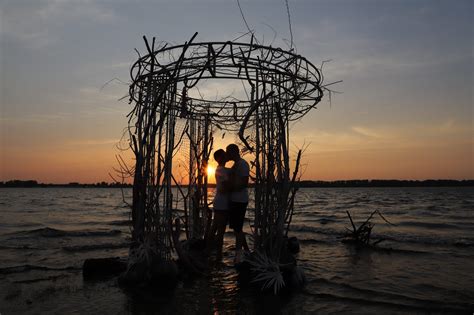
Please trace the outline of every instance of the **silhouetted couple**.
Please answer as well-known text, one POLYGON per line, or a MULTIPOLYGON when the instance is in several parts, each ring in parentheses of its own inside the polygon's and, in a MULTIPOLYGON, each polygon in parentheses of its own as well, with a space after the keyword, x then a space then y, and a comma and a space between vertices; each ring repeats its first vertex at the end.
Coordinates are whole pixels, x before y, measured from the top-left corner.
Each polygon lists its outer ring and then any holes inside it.
POLYGON ((230 228, 233 229, 235 236, 235 256, 234 263, 237 264, 241 262, 243 253, 242 249, 249 250, 243 230, 242 231, 248 202, 248 193, 247 189, 249 178, 249 165, 240 155, 239 147, 233 143, 227 146, 226 151, 220 149, 214 152, 214 158, 218 164, 215 172, 216 184, 216 191, 213 203, 214 211, 214 218, 212 226, 211 234, 217 248, 217 258, 219 261, 222 257, 223 238, 228 222, 230 228), (226 168, 226 164, 229 160, 234 162, 232 168, 226 168))

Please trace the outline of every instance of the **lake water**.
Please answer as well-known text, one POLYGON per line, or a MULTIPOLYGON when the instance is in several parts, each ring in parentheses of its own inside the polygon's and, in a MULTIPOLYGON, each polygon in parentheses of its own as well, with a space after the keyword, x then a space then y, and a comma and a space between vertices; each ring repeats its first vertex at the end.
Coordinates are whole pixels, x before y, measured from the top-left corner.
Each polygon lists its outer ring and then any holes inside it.
MULTIPOLYGON (((304 270, 309 282, 303 291, 281 299, 260 300, 237 285, 237 276, 232 264, 232 234, 226 234, 224 264, 214 270, 207 276, 179 284, 174 293, 166 298, 145 292, 139 294, 121 289, 113 278, 105 281, 83 281, 81 273, 82 262, 87 258, 127 256, 130 237, 129 210, 123 203, 121 189, 91 188, 6 188, 0 189, 0 313, 108 313, 112 314, 167 313, 203 314, 280 312, 286 314, 327 313, 386 314, 428 313, 472 313, 474 308, 474 187, 456 188, 304 188, 299 192, 291 234, 300 240, 301 246, 298 263, 304 270), (358 250, 339 241, 350 225, 345 211, 350 211, 357 222, 363 221, 373 210, 379 210, 394 226, 388 225, 378 217, 374 217, 374 236, 386 239, 377 249, 358 250)), ((130 198, 132 190, 124 190, 125 198, 130 198)))

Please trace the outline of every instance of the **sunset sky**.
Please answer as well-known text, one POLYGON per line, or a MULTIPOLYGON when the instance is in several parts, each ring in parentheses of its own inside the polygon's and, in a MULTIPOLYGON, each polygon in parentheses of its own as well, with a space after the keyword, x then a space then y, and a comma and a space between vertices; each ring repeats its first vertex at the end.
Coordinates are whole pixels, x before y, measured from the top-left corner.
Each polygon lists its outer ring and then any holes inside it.
MULTIPOLYGON (((291 22, 297 52, 319 66, 323 60, 333 59, 324 68, 325 82, 344 80, 333 88, 343 93, 321 102, 316 109, 291 127, 293 149, 311 143, 304 156, 305 172, 303 178, 319 180, 354 179, 474 179, 473 78, 473 1, 374 0, 370 1, 343 0, 318 1, 290 0, 291 22)), ((31 179, 51 183, 112 181, 108 174, 116 164, 117 145, 127 124, 126 115, 132 107, 126 100, 118 101, 128 93, 128 86, 116 80, 103 86, 113 78, 130 83, 129 67, 137 58, 134 48, 145 51, 142 35, 173 43, 182 43, 199 31, 197 41, 230 41, 246 31, 236 1, 180 1, 156 1, 2 0, 0 5, 0 180, 31 179)), ((260 40, 270 44, 274 35, 272 28, 278 33, 273 46, 287 47, 283 39, 290 39, 285 1, 240 1, 247 20, 260 40)), ((212 96, 229 88, 210 83, 205 92, 212 96)), ((218 143, 221 147, 233 138, 228 136, 226 142, 218 143)))

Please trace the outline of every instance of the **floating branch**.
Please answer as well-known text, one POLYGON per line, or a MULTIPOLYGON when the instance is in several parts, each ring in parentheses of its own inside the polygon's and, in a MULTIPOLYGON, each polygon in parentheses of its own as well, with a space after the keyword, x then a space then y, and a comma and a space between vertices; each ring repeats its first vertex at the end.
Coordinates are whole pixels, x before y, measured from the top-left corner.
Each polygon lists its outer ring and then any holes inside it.
POLYGON ((354 243, 360 246, 374 246, 385 240, 383 239, 379 239, 371 242, 371 237, 372 230, 375 225, 371 220, 375 214, 376 214, 386 222, 390 225, 394 225, 387 220, 380 212, 379 210, 374 210, 369 216, 358 228, 356 226, 349 211, 346 211, 351 224, 352 230, 347 228, 346 227, 347 232, 343 241, 347 243, 354 243))

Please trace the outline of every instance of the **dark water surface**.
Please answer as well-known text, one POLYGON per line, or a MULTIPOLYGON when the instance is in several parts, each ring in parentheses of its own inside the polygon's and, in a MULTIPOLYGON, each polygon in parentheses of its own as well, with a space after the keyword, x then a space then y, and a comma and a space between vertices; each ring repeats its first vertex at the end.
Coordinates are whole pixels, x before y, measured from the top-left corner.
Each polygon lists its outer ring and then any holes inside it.
MULTIPOLYGON (((127 255, 130 235, 129 224, 129 210, 123 203, 121 189, 89 188, 60 188, 0 189, 0 314, 37 313, 69 314, 74 313, 134 314, 151 313, 217 314, 234 313, 252 314, 279 311, 285 314, 324 313, 389 314, 472 314, 474 308, 474 187, 460 188, 303 188, 298 196, 291 234, 300 239, 302 249, 297 259, 308 277, 308 283, 304 290, 290 297, 257 299, 251 291, 237 287, 237 276, 232 264, 232 234, 226 234, 224 264, 214 269, 208 276, 179 284, 174 293, 167 296, 158 296, 150 292, 129 292, 118 287, 115 279, 91 282, 82 280, 81 267, 84 259, 127 255), (376 249, 357 250, 349 245, 341 244, 340 239, 349 223, 345 211, 350 210, 356 221, 361 222, 376 208, 396 226, 390 226, 377 217, 373 236, 387 239, 376 249)), ((125 190, 125 197, 130 198, 131 190, 125 190)))

